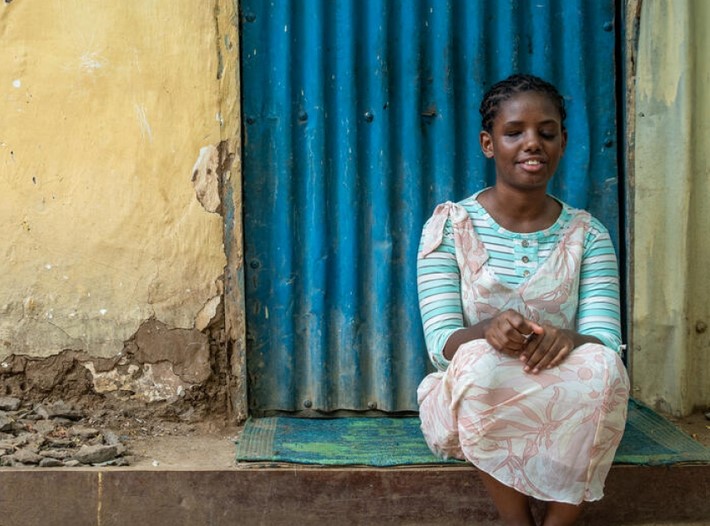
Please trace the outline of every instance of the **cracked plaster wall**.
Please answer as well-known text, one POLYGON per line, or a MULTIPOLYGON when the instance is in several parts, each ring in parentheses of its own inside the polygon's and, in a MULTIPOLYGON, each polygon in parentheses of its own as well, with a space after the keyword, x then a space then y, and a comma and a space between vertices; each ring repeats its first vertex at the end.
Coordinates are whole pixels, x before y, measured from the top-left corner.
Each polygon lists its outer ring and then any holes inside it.
POLYGON ((217 174, 210 172, 196 186, 194 174, 206 152, 213 153, 223 140, 225 121, 233 128, 238 109, 230 104, 231 115, 223 115, 223 67, 218 50, 227 38, 219 34, 218 12, 235 10, 230 1, 199 2, 183 0, 132 3, 128 10, 123 2, 39 2, 18 0, 0 4, 0 110, 3 124, 0 128, 0 252, 3 264, 0 279, 0 360, 16 354, 41 359, 71 348, 97 358, 116 357, 145 322, 154 319, 170 328, 204 330, 218 307, 226 258, 223 245, 223 220, 215 200, 217 174))

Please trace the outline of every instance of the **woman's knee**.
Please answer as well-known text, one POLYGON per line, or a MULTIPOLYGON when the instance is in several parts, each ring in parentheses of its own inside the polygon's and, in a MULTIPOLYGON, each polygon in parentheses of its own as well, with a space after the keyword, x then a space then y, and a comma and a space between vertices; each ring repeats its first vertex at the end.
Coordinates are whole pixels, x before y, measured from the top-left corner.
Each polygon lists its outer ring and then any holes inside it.
POLYGON ((478 375, 487 372, 497 366, 500 360, 499 353, 484 339, 477 339, 462 344, 458 349, 449 366, 455 375, 464 374, 474 369, 478 375))

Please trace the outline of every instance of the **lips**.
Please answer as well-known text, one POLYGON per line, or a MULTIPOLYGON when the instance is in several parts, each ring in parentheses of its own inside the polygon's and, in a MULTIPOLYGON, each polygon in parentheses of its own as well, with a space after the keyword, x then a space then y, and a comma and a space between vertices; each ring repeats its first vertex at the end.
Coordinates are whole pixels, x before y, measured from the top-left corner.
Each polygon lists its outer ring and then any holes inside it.
POLYGON ((529 172, 536 172, 544 168, 546 163, 543 159, 537 158, 529 158, 519 161, 518 164, 525 170, 529 172))
POLYGON ((535 166, 540 165, 545 163, 546 162, 542 159, 538 158, 529 158, 518 162, 519 164, 523 164, 529 166, 535 166))

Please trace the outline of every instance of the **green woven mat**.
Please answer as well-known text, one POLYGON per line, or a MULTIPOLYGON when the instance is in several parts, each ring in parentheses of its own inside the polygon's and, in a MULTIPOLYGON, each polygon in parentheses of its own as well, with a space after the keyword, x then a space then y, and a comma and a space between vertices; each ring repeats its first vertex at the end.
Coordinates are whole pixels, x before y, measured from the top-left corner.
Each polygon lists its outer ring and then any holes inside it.
MULTIPOLYGON (((424 440, 419 427, 419 419, 415 417, 397 418, 392 417, 372 418, 355 417, 328 419, 313 419, 286 417, 248 419, 237 445, 237 462, 274 462, 331 465, 351 465, 384 466, 456 463, 460 461, 443 461, 431 453, 424 440)), ((710 462, 710 449, 703 446, 681 431, 670 422, 647 407, 631 399, 625 433, 615 458, 616 463, 653 465, 686 462, 710 462)))

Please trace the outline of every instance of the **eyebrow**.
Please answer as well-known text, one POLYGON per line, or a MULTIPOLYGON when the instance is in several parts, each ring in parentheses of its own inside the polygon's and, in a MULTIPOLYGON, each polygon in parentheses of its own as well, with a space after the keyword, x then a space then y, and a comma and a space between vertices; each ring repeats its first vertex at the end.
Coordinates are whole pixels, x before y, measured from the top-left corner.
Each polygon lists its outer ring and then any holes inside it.
MULTIPOLYGON (((559 124, 559 121, 554 119, 546 119, 548 120, 541 121, 537 124, 545 125, 543 124, 559 124)), ((507 121, 503 123, 504 127, 506 125, 518 125, 523 124, 523 121, 507 121)))

